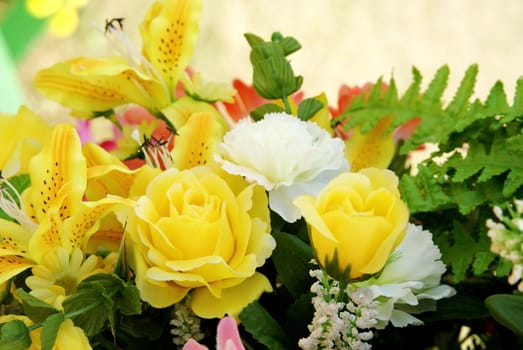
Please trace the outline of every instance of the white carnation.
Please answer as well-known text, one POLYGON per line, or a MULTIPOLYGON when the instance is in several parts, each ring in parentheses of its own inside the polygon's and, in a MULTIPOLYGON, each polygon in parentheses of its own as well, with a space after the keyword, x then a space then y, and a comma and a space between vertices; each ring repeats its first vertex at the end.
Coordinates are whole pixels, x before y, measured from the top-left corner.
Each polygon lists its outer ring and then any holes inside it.
POLYGON ((299 210, 292 204, 293 199, 300 195, 305 194, 317 195, 329 181, 341 172, 350 170, 344 155, 344 144, 342 140, 332 137, 315 123, 302 121, 291 115, 284 113, 268 113, 261 121, 255 122, 248 118, 244 118, 231 130, 224 137, 223 142, 219 145, 216 160, 222 164, 222 168, 229 173, 244 176, 247 180, 255 182, 264 187, 269 193, 269 207, 289 222, 293 222, 301 217, 299 210))
POLYGON ((440 280, 446 268, 441 260, 441 254, 438 248, 433 242, 431 233, 420 227, 409 223, 405 238, 392 254, 392 259, 387 264, 379 276, 363 282, 353 284, 352 287, 367 287, 372 291, 374 298, 381 303, 377 308, 380 324, 383 328, 389 321, 396 327, 403 327, 409 324, 423 324, 420 320, 411 315, 427 311, 433 311, 437 300, 455 295, 455 291, 452 287, 440 284, 440 280))

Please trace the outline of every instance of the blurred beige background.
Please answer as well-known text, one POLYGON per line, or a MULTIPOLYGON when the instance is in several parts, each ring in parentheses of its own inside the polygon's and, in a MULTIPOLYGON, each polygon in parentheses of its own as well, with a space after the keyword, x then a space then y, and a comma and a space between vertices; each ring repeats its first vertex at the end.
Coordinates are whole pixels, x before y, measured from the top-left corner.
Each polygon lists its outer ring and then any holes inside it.
MULTIPOLYGON (((253 32, 267 39, 274 30, 293 36, 304 45, 302 49, 290 56, 295 72, 305 77, 303 88, 308 97, 325 91, 333 105, 340 84, 360 85, 383 76, 387 81, 393 73, 400 91, 404 91, 410 82, 412 64, 420 69, 427 83, 438 67, 446 63, 450 64, 451 74, 446 97, 450 98, 465 70, 472 63, 479 63, 480 70, 476 92, 482 100, 497 79, 503 80, 508 95, 512 96, 516 79, 523 74, 523 48, 521 36, 523 32, 523 2, 519 0, 337 0, 205 0, 201 23, 201 35, 191 65, 209 79, 229 81, 236 77, 250 82, 251 69, 248 61, 249 48, 242 33, 253 32)), ((81 23, 74 36, 64 39, 52 38, 44 35, 36 42, 18 68, 28 103, 34 109, 52 120, 63 118, 65 113, 53 103, 46 101, 34 91, 31 85, 32 76, 40 69, 48 66, 59 60, 80 55, 91 56, 106 56, 114 53, 102 34, 95 30, 94 23, 102 29, 106 18, 125 17, 125 29, 139 48, 141 43, 137 28, 151 0, 128 0, 124 1, 91 0, 81 12, 81 23)))

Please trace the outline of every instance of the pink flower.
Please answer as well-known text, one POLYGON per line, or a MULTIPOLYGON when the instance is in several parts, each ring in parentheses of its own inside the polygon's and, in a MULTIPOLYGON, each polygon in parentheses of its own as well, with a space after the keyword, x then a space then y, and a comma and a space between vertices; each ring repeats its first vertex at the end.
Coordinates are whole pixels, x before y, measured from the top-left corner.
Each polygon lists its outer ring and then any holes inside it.
MULTIPOLYGON (((233 317, 225 317, 220 320, 217 329, 216 346, 216 350, 245 350, 245 349, 241 341, 236 321, 233 317)), ((190 339, 183 348, 183 350, 207 350, 207 347, 204 346, 192 339, 190 339)))

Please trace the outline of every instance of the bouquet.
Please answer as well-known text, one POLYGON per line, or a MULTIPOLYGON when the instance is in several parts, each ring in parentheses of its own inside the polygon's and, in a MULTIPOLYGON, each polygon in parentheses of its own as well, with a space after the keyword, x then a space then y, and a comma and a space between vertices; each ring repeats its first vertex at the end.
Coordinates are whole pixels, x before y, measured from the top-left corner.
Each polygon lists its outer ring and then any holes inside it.
POLYGON ((155 0, 140 25, 142 48, 138 48, 126 37, 122 18, 106 19, 102 32, 118 52, 111 58, 69 58, 37 73, 34 83, 42 95, 67 107, 76 122, 51 125, 27 107, 0 119, 4 150, 0 157, 0 280, 1 288, 0 349, 225 349, 514 348, 523 344, 523 201, 523 170, 519 165, 523 156, 523 80, 518 80, 513 103, 508 102, 501 82, 496 82, 485 100, 472 98, 478 67, 471 64, 449 103, 442 100, 450 68, 443 65, 422 92, 422 74, 414 67, 412 81, 406 92, 399 92, 393 78, 386 83, 379 79, 362 87, 342 86, 334 104, 324 94, 308 97, 301 89, 303 78, 295 73, 288 57, 301 49, 298 39, 275 32, 269 39, 245 33, 253 71, 251 84, 236 80, 231 85, 209 81, 188 66, 197 40, 202 0, 155 0))

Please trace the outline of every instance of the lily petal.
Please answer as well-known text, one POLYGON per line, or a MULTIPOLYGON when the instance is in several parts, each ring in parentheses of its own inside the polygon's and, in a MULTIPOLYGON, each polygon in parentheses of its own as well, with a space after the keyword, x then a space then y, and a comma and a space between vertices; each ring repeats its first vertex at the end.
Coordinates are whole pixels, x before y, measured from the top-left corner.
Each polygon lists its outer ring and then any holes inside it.
POLYGON ((0 256, 16 255, 23 256, 27 256, 28 243, 30 236, 30 232, 20 225, 19 224, 2 219, 0 219, 0 256))
POLYGON ((29 193, 30 207, 34 209, 35 218, 41 218, 52 208, 57 206, 60 210, 60 217, 64 219, 71 215, 82 199, 86 185, 86 163, 81 151, 80 140, 73 126, 68 124, 62 124, 56 126, 53 130, 51 141, 45 145, 41 152, 31 160, 30 167, 31 185, 28 189, 29 193))
POLYGON ((13 277, 17 275, 30 267, 34 266, 34 262, 19 256, 12 255, 10 256, 0 256, 0 284, 4 283, 13 277))
POLYGON ((199 33, 199 22, 202 6, 202 0, 180 0, 178 1, 157 1, 153 3, 140 27, 143 45, 143 55, 157 70, 167 84, 171 93, 173 93, 175 85, 179 79, 180 75, 187 66, 192 56, 199 33))
POLYGON ((386 131, 389 126, 391 121, 391 117, 387 117, 382 119, 372 130, 365 134, 362 134, 358 127, 354 129, 351 136, 346 142, 346 148, 345 152, 347 160, 351 166, 351 170, 356 172, 363 168, 374 167, 383 169, 388 167, 394 155, 395 148, 395 144, 392 132, 387 133, 386 131))
POLYGON ((216 151, 217 146, 223 137, 224 131, 222 127, 210 113, 195 113, 180 130, 175 142, 175 146, 172 153, 175 167, 180 170, 191 168, 195 166, 213 162, 213 156, 216 151))
POLYGON ((81 117, 91 117, 97 112, 103 112, 128 103, 135 103, 153 110, 161 108, 169 103, 169 97, 161 83, 145 76, 130 66, 121 58, 92 59, 80 57, 59 63, 38 72, 35 78, 35 85, 38 90, 50 99, 72 109, 73 113, 81 117))
POLYGON ((24 173, 28 172, 28 166, 30 158, 36 154, 41 148, 42 144, 48 141, 51 133, 51 128, 44 120, 35 114, 27 107, 21 106, 15 116, 6 114, 0 113, 0 139, 4 141, 2 152, 0 152, 0 168, 4 177, 8 178, 16 174, 24 173))
POLYGON ((135 179, 136 170, 131 170, 124 165, 119 159, 106 151, 101 147, 93 143, 89 142, 83 146, 83 152, 87 162, 87 171, 88 185, 86 191, 86 197, 90 200, 94 200, 102 198, 109 194, 111 194, 123 197, 127 197, 130 189, 135 179))

